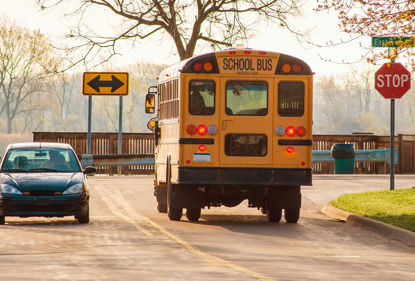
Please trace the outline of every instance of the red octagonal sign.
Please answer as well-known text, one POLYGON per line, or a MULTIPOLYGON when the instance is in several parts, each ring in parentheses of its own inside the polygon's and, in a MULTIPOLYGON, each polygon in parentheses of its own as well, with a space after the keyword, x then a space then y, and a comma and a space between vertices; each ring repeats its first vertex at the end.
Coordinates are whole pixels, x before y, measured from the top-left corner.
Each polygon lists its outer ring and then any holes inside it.
POLYGON ((402 64, 398 63, 385 63, 375 74, 375 88, 384 98, 388 98, 395 99, 400 98, 410 89, 411 83, 411 74, 402 64))

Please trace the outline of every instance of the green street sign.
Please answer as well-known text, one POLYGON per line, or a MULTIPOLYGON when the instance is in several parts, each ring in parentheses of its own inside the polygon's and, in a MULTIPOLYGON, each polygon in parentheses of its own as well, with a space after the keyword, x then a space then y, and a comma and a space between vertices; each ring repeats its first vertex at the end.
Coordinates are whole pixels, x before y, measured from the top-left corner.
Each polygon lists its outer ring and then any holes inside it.
POLYGON ((415 45, 415 40, 410 37, 372 37, 372 47, 389 47, 393 48, 404 47, 414 47, 415 45))

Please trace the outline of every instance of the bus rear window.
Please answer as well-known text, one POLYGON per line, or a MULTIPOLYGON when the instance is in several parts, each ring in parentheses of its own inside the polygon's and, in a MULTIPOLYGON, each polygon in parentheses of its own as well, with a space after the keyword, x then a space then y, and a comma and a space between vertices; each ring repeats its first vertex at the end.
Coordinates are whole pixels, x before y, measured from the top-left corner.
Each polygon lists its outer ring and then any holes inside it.
POLYGON ((267 136, 262 134, 229 134, 225 136, 225 153, 229 156, 265 156, 267 153, 267 136))
POLYGON ((278 88, 278 113, 280 116, 291 117, 301 117, 304 113, 304 97, 305 87, 303 82, 288 81, 284 81, 279 83, 278 88))
POLYGON ((240 115, 263 116, 267 115, 268 111, 267 105, 268 101, 268 86, 266 82, 262 81, 228 81, 226 84, 226 115, 240 115))
POLYGON ((189 86, 189 113, 193 115, 213 115, 215 111, 215 92, 216 86, 214 81, 208 80, 191 80, 189 86))

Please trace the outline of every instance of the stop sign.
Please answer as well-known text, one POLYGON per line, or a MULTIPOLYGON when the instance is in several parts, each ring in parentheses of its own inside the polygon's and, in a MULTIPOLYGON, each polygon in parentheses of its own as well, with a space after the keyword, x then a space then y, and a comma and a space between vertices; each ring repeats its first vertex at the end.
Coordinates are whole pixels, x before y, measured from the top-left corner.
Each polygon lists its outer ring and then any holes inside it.
POLYGON ((400 98, 410 89, 411 80, 410 73, 402 64, 398 63, 385 63, 375 74, 375 89, 385 98, 389 98, 393 99, 400 98))

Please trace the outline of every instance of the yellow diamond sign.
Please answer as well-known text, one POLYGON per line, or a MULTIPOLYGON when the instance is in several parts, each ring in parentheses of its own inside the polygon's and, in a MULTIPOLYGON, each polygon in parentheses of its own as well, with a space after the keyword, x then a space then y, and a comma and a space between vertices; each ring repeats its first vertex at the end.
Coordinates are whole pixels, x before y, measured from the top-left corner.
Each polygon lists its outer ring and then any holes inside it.
POLYGON ((83 72, 83 95, 103 95, 124 96, 128 95, 128 80, 129 76, 127 72, 83 72))

